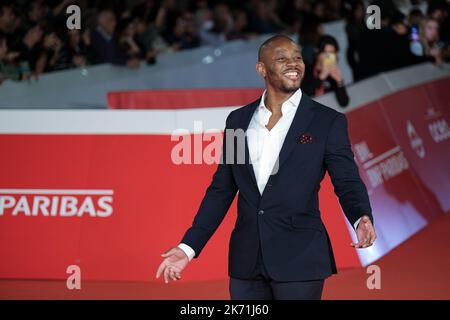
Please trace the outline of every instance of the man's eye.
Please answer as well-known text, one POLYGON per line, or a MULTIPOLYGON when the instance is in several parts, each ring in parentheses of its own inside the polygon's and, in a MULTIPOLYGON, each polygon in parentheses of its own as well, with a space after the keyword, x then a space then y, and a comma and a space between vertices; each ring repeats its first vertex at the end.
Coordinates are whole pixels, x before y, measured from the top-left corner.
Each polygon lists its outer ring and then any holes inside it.
POLYGON ((280 58, 275 59, 278 61, 283 61, 286 59, 284 57, 280 57, 280 58))

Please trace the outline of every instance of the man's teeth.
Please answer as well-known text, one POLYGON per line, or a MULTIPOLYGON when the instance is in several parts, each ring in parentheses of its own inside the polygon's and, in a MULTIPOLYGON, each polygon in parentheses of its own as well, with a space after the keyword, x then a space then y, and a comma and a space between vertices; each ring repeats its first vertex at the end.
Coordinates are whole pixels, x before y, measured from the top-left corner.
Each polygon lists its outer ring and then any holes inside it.
POLYGON ((285 75, 289 78, 295 78, 293 79, 297 78, 298 74, 298 72, 287 72, 285 75))

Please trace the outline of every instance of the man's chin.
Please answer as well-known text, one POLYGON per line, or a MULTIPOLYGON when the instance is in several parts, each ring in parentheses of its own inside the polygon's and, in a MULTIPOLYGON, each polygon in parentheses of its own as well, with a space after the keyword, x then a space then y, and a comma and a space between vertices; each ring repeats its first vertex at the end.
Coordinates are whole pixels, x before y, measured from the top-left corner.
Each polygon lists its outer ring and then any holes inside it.
POLYGON ((282 84, 282 90, 287 93, 291 93, 296 91, 300 88, 302 79, 300 78, 299 80, 295 81, 283 81, 282 84))
POLYGON ((294 85, 288 86, 283 86, 282 91, 286 93, 292 93, 296 91, 300 88, 300 84, 298 85, 292 86, 294 85))

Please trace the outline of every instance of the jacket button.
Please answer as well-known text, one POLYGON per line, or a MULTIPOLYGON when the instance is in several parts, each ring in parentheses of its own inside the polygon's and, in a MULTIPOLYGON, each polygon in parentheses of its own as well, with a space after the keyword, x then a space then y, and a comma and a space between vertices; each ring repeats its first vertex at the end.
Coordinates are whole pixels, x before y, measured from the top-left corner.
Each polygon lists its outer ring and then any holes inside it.
POLYGON ((258 213, 259 215, 263 215, 264 214, 264 210, 260 210, 258 213))

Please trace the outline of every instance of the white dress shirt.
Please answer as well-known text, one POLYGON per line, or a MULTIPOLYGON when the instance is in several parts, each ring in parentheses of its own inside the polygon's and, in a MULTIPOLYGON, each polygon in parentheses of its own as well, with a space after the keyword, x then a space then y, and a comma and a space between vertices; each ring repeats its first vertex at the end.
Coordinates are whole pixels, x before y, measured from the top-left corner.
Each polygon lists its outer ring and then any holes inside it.
MULTIPOLYGON (((290 98, 283 103, 281 108, 282 116, 274 126, 269 131, 266 126, 268 123, 272 113, 265 105, 266 90, 263 94, 259 104, 252 117, 246 133, 247 135, 250 160, 253 166, 258 188, 261 196, 272 173, 276 174, 278 167, 277 161, 286 136, 298 108, 302 95, 301 89, 298 89, 290 98)), ((195 251, 188 245, 181 243, 178 247, 184 251, 190 260, 195 256, 195 251)), ((360 220, 355 223, 355 229, 360 220)))
POLYGON ((273 127, 270 131, 266 128, 272 113, 265 105, 266 91, 264 92, 259 105, 252 117, 247 131, 248 145, 250 158, 255 175, 259 191, 262 194, 271 175, 272 171, 277 172, 279 154, 300 102, 302 95, 301 89, 298 89, 291 97, 282 104, 281 108, 282 116, 273 127))

